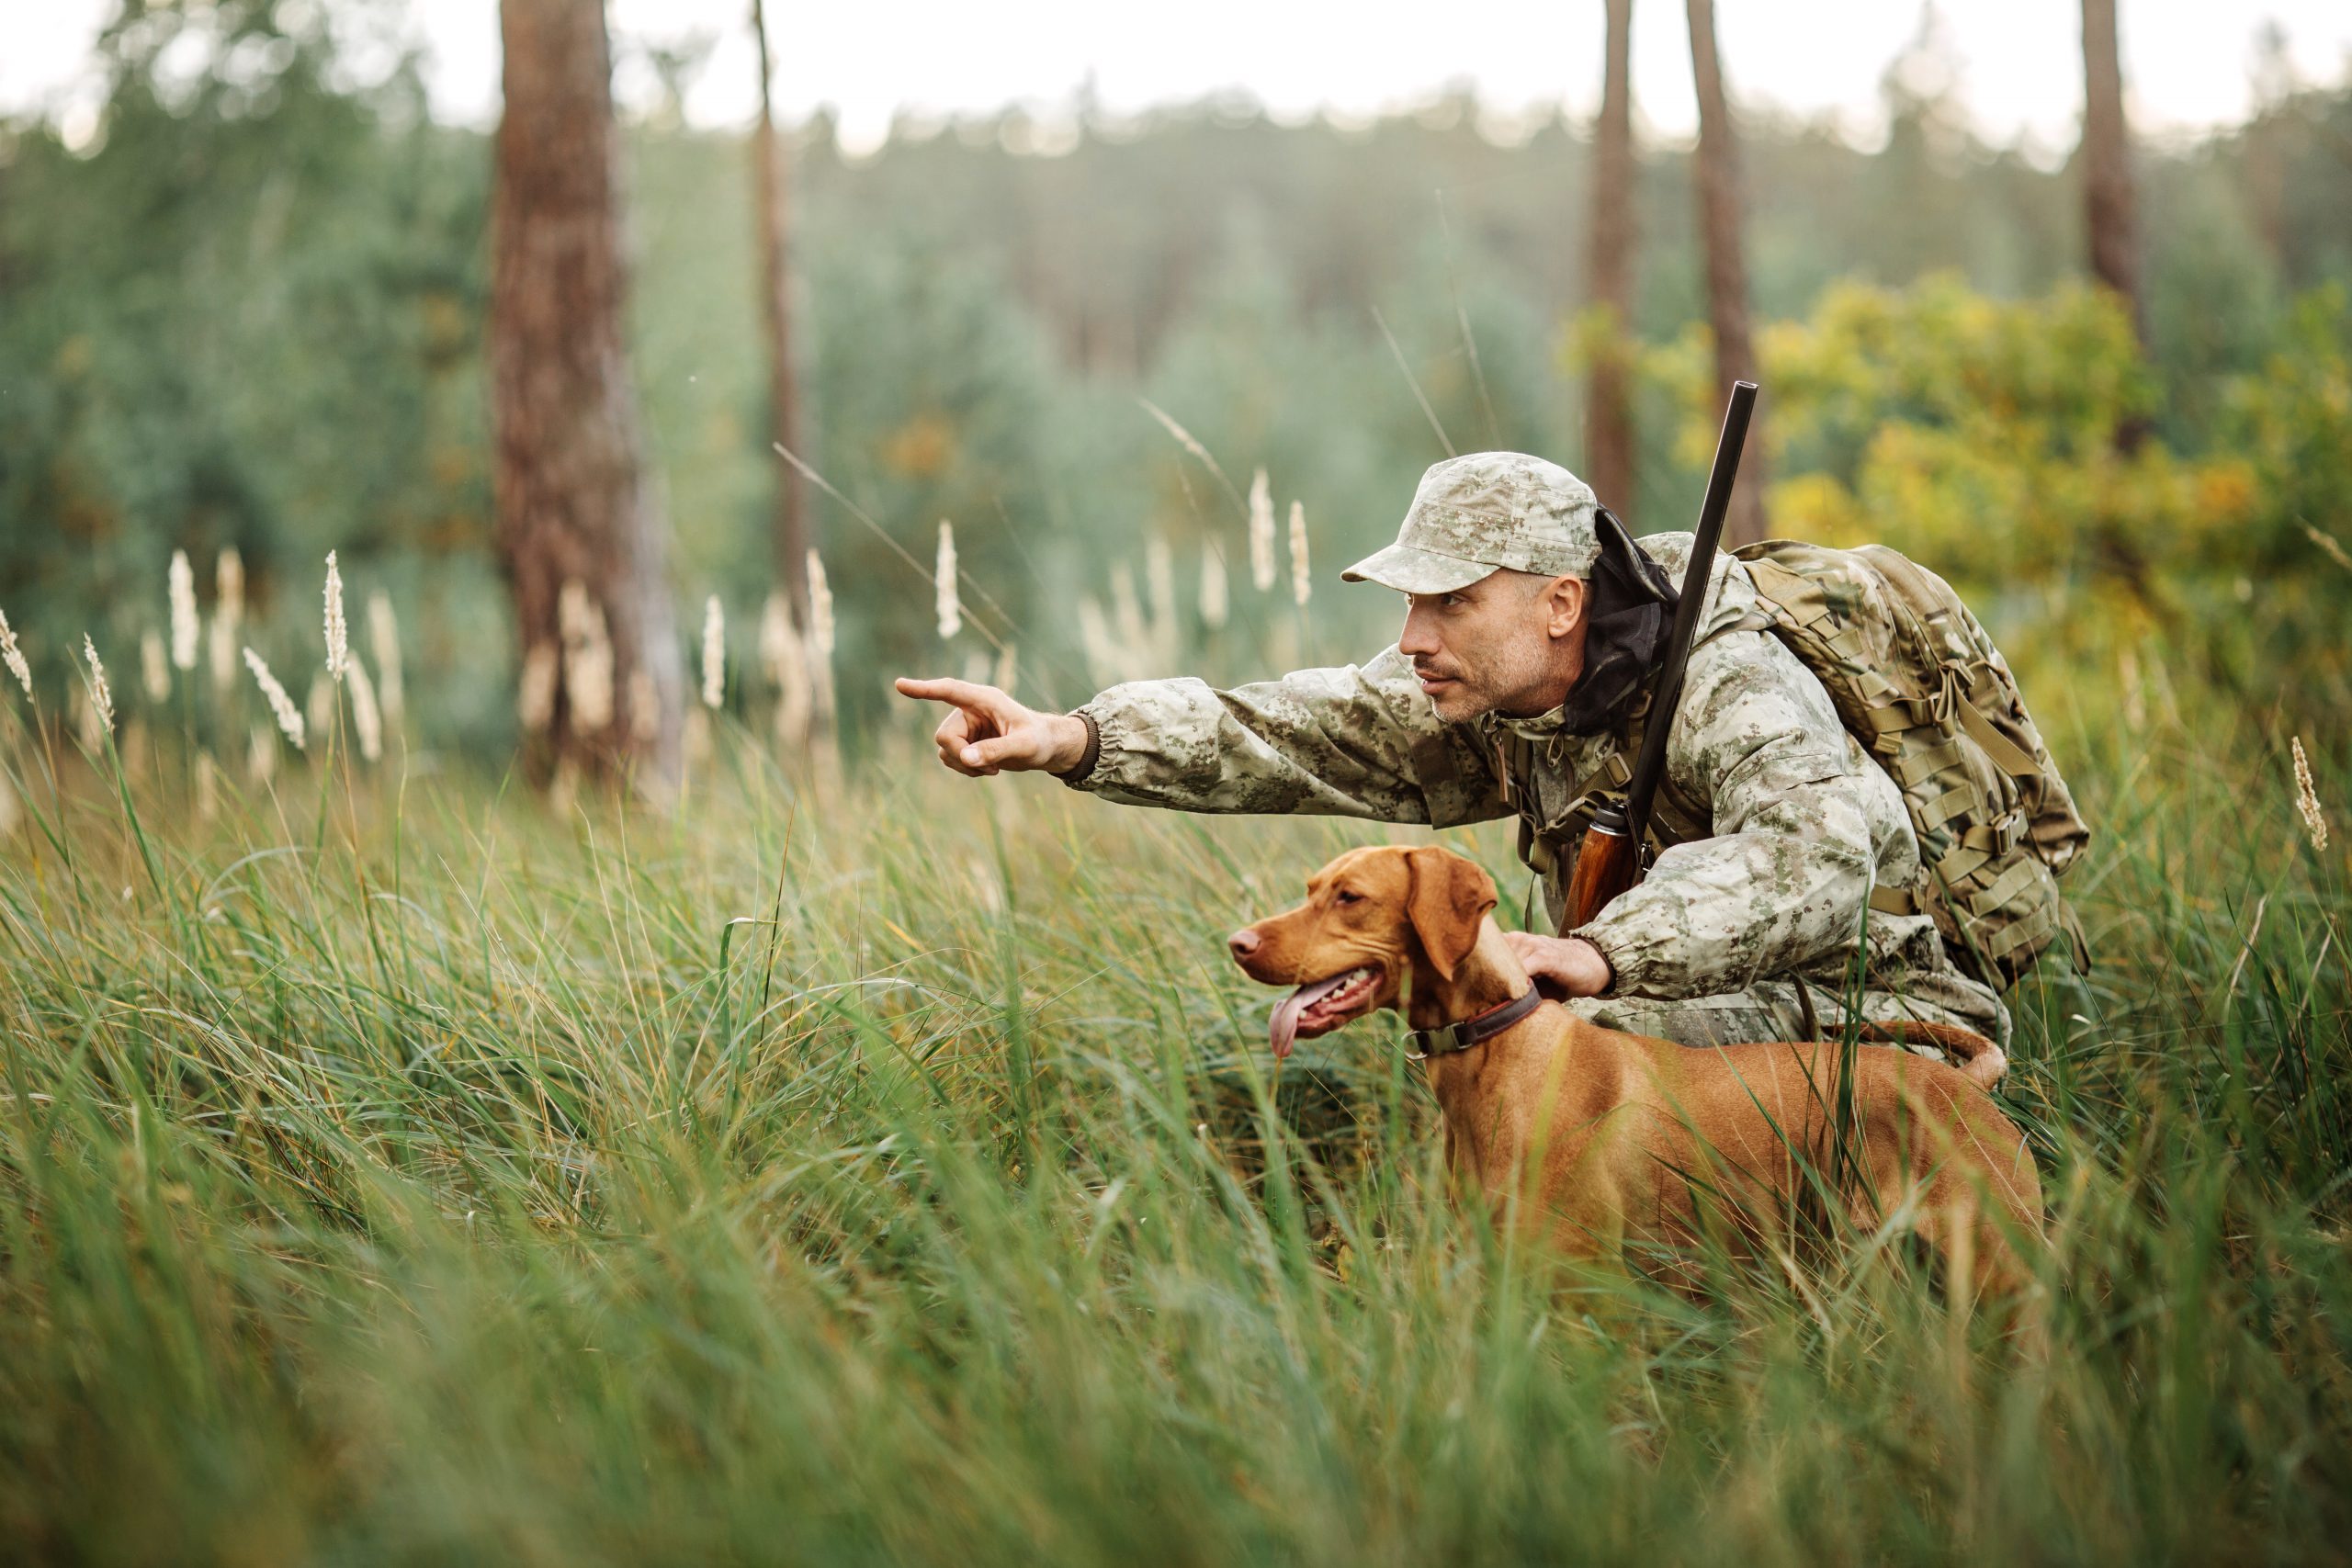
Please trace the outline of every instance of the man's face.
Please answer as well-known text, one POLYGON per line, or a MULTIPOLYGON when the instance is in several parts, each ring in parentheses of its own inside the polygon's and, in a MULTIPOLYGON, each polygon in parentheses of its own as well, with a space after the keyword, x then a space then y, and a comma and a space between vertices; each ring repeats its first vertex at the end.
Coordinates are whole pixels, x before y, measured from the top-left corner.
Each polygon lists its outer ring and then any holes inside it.
POLYGON ((1457 723, 1493 710, 1513 716, 1537 716, 1560 703, 1582 670, 1586 585, 1576 578, 1547 578, 1500 568, 1469 587, 1443 594, 1413 594, 1398 648, 1409 659, 1440 718, 1457 723))

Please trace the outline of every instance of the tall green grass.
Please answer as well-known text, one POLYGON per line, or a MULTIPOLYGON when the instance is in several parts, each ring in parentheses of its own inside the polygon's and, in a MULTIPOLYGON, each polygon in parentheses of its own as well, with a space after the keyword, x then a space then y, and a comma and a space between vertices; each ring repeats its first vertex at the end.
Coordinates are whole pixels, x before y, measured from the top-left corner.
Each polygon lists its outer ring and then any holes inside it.
MULTIPOLYGON (((590 797, 560 816, 494 779, 290 773, 198 823, 175 763, 125 779, 9 752, 29 821, 0 863, 0 1535, 23 1560, 1300 1562, 2340 1559, 2352 1537, 2352 1275, 2345 853, 2304 842, 2283 762, 2248 723, 2097 725, 2066 747, 2101 839, 2075 886, 2105 960, 2087 981, 2028 985, 2007 1106, 2039 1141, 2050 1208, 2039 1359, 1948 1312, 1926 1271, 1883 1237, 1756 1267, 1713 1262, 1704 1301, 1562 1272, 1447 1203, 1430 1097, 1378 1023, 1310 1043, 1276 1075, 1258 990, 1223 959, 1227 929, 1292 900, 1306 870, 1381 828, 1123 813, 1034 778, 968 784, 906 755, 831 785, 786 776, 738 734, 674 814, 590 797)), ((1516 888, 1503 829, 1456 836, 1516 888)), ((2324 789, 2344 781, 2336 748, 2314 747, 2324 789)))

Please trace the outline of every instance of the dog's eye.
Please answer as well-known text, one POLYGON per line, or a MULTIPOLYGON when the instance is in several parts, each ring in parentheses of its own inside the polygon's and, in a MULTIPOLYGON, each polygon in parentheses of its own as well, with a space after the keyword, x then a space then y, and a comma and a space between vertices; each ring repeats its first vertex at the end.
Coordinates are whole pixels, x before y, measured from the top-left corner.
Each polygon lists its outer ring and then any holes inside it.
POLYGON ((1334 901, 1341 905, 1350 905, 1363 901, 1363 895, 1351 889, 1342 888, 1337 891, 1334 901))

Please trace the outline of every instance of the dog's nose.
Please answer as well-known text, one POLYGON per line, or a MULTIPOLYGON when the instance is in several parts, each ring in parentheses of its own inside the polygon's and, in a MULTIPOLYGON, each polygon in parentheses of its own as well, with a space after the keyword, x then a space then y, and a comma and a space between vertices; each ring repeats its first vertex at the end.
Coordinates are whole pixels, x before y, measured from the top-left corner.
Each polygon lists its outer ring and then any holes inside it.
POLYGON ((1237 960, 1246 960, 1256 951, 1261 942, 1260 934, 1252 928, 1243 928, 1232 933, 1228 940, 1229 950, 1237 960))

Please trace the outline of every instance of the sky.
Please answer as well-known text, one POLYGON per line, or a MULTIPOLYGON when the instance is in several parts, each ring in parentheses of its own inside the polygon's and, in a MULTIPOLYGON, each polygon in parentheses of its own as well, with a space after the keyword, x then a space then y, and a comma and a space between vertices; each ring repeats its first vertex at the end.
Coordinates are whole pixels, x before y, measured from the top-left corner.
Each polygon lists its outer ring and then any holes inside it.
MULTIPOLYGON (((876 146, 900 112, 935 120, 1023 103, 1050 119, 1087 80, 1103 108, 1117 114, 1238 90, 1286 118, 1327 112, 1359 118, 1412 106, 1458 85, 1473 89, 1499 129, 1530 115, 1589 114, 1600 94, 1600 0, 1452 0, 1442 8, 1383 0, 1187 0, 1182 5, 1103 4, 1103 0, 874 0, 820 6, 769 0, 779 103, 789 119, 831 106, 851 151, 876 146)), ((2333 84, 2352 75, 2352 4, 2345 0, 2120 0, 2124 64, 2134 129, 2159 137, 2241 120, 2250 107, 2256 28, 2276 22, 2300 80, 2333 84)), ((1880 133, 1880 78, 1922 24, 1916 0, 1717 0, 1719 47, 1736 103, 1836 118, 1864 145, 1880 133)), ((2079 10, 2074 0, 1946 0, 1937 12, 1957 69, 1957 92, 1981 135, 2049 162, 2073 146, 2080 110, 2079 10)), ((658 94, 646 50, 700 35, 711 45, 684 99, 688 120, 709 127, 747 124, 757 87, 744 0, 609 0, 622 101, 642 107, 658 94)), ((0 114, 49 113, 74 137, 93 123, 87 50, 116 0, 0 0, 0 114)), ((428 51, 427 81, 436 116, 487 126, 498 110, 497 0, 409 0, 408 34, 428 51)), ((1634 55, 1635 107, 1649 135, 1687 141, 1695 123, 1681 5, 1636 0, 1634 55)))

